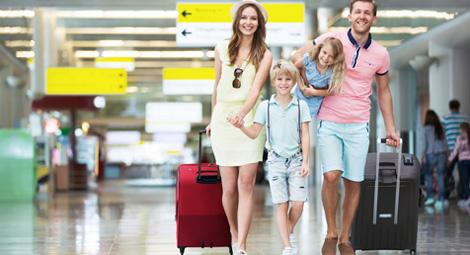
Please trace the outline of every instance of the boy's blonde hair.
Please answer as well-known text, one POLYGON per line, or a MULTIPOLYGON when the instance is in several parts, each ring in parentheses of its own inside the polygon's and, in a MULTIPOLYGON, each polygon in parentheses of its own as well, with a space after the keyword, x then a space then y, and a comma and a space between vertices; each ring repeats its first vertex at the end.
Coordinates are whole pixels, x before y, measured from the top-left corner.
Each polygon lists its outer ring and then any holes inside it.
POLYGON ((333 73, 329 88, 328 87, 328 92, 333 94, 337 94, 341 92, 343 88, 344 78, 346 70, 345 58, 343 50, 343 46, 340 40, 334 37, 327 37, 320 43, 316 45, 309 52, 309 61, 313 61, 313 60, 317 61, 320 52, 323 47, 327 44, 331 46, 333 50, 333 56, 334 60, 332 64, 330 65, 330 69, 332 69, 333 73), (333 86, 331 86, 331 83, 333 83, 333 86))
POLYGON ((294 81, 295 83, 297 76, 297 69, 293 63, 285 60, 283 59, 279 59, 273 66, 270 73, 270 79, 272 84, 273 84, 276 77, 283 74, 289 75, 294 81))

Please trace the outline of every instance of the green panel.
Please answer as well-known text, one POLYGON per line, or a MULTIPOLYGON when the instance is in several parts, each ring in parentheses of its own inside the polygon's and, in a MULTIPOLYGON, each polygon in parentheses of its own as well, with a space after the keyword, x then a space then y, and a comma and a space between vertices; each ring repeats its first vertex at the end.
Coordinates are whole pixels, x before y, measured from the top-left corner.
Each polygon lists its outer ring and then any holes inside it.
POLYGON ((35 167, 34 148, 34 140, 29 131, 16 129, 0 129, 0 201, 8 201, 33 200, 36 192, 36 179, 34 165, 35 167))

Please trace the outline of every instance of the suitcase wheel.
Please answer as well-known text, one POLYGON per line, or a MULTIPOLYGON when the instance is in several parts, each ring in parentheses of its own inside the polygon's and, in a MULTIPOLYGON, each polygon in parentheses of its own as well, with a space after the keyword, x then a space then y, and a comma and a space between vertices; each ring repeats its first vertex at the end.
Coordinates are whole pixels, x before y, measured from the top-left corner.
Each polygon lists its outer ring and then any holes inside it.
POLYGON ((183 255, 184 253, 184 251, 186 247, 178 247, 180 250, 180 254, 183 255))
POLYGON ((229 250, 229 254, 232 255, 233 255, 233 252, 231 244, 229 247, 228 245, 229 250))

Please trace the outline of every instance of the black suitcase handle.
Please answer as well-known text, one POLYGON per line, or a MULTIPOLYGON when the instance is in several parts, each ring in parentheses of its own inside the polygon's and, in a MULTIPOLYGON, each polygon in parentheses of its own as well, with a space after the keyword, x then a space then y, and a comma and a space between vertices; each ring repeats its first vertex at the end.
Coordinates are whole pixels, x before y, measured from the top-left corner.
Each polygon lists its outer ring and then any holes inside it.
MULTIPOLYGON (((374 197, 373 220, 373 225, 376 225, 377 221, 378 194, 379 178, 380 156, 380 146, 381 144, 385 144, 387 140, 386 138, 381 138, 377 139, 377 150, 376 171, 374 191, 374 197)), ((394 224, 396 225, 398 222, 398 208, 399 202, 400 180, 401 170, 402 146, 403 142, 401 138, 400 139, 400 143, 398 151, 398 164, 396 172, 397 176, 396 186, 395 203, 394 224)))
POLYGON ((201 161, 202 157, 202 134, 206 133, 206 129, 203 129, 198 131, 199 135, 199 142, 198 163, 198 174, 196 178, 196 182, 198 183, 205 184, 212 184, 219 183, 221 182, 220 171, 218 167, 217 166, 217 171, 206 171, 202 171, 201 161), (205 175, 201 173, 215 173, 213 172, 217 172, 217 175, 205 175))

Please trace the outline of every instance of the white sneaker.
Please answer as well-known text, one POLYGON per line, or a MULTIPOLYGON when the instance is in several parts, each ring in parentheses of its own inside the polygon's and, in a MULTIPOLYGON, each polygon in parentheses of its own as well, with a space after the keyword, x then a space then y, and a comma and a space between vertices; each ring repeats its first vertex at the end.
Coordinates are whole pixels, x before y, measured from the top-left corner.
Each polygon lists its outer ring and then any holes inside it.
POLYGON ((233 254, 237 254, 238 243, 234 242, 233 244, 232 242, 232 250, 233 254))
POLYGON ((434 198, 429 198, 425 201, 425 205, 428 206, 434 204, 434 198))
POLYGON ((284 249, 282 253, 282 255, 294 255, 292 247, 288 247, 284 248, 284 249))
POLYGON ((297 247, 295 235, 296 234, 292 233, 289 236, 289 241, 292 247, 293 253, 295 255, 297 255, 298 250, 297 247))
POLYGON ((236 254, 239 255, 248 255, 248 253, 244 250, 238 250, 236 254))

